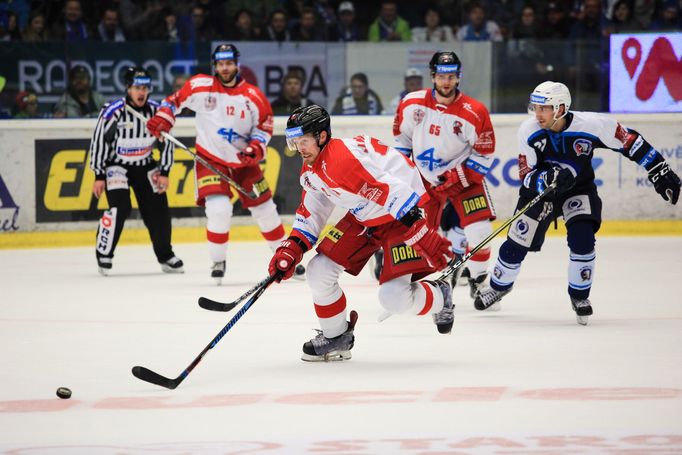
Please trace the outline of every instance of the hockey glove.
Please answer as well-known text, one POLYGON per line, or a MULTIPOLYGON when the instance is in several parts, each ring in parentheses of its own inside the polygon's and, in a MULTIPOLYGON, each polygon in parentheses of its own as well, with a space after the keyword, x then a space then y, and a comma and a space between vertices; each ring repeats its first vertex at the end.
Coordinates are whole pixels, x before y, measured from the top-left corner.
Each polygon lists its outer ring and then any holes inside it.
POLYGON ((680 193, 680 189, 682 184, 680 179, 664 160, 648 171, 648 179, 653 185, 657 193, 661 195, 663 199, 670 202, 674 205, 677 203, 680 193))
POLYGON ((444 196, 460 194, 464 189, 470 185, 467 179, 462 165, 459 165, 454 168, 447 171, 440 175, 439 179, 442 183, 433 188, 436 193, 444 196))
POLYGON ((303 255, 307 249, 303 241, 295 237, 290 237, 284 240, 276 250, 270 262, 268 270, 271 276, 277 275, 277 282, 291 278, 293 275, 297 264, 301 262, 303 255))
POLYGON ((147 129, 154 137, 161 139, 164 132, 167 133, 172 129, 175 121, 174 115, 170 109, 166 107, 159 108, 155 115, 147 121, 147 129))
POLYGON ((238 157, 242 164, 249 166, 256 165, 262 160, 264 156, 263 147, 262 143, 256 141, 252 141, 245 149, 238 153, 238 157))
POLYGON ((556 194, 559 195, 563 194, 570 190, 575 184, 575 178, 571 171, 565 168, 554 167, 547 171, 545 178, 546 186, 549 186, 556 181, 556 194))
POLYGON ((423 257, 437 270, 441 270, 449 263, 445 257, 452 258, 453 254, 451 250, 451 242, 440 235, 436 229, 428 226, 425 219, 418 219, 411 227, 406 234, 404 240, 405 244, 412 247, 417 253, 423 257))

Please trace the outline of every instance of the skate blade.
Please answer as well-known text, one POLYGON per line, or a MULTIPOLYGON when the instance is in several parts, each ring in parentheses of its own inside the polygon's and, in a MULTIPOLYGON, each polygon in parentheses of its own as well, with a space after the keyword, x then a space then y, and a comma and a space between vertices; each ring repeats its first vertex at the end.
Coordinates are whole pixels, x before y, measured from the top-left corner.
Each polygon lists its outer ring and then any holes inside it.
POLYGON ((104 268, 100 267, 98 269, 98 273, 103 276, 105 276, 105 277, 109 275, 109 269, 104 268))
POLYGON ((333 351, 321 356, 309 355, 303 352, 301 359, 308 362, 330 362, 348 360, 352 358, 351 351, 333 351))
POLYGON ((177 273, 179 274, 184 273, 184 268, 172 268, 166 265, 162 265, 161 267, 163 272, 166 273, 172 274, 173 273, 177 273))
POLYGON ((220 286, 222 283, 223 277, 212 277, 215 281, 217 286, 220 286))
POLYGON ((377 322, 381 323, 392 316, 392 313, 391 313, 387 311, 384 311, 378 315, 377 318, 377 322))
POLYGON ((588 320, 589 316, 576 316, 577 323, 584 326, 588 325, 588 320))
POLYGON ((501 311, 501 307, 500 302, 495 302, 495 303, 488 307, 485 311, 490 312, 497 312, 501 311))

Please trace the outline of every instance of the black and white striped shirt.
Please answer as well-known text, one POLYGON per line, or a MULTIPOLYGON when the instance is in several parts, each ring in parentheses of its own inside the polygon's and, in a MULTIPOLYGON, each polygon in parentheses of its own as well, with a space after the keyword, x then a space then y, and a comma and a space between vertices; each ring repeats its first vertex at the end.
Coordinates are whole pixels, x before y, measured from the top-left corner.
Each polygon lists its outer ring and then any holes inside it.
MULTIPOLYGON (((117 164, 133 166, 141 166, 149 164, 152 160, 152 150, 157 139, 147 131, 145 123, 128 112, 125 107, 126 99, 123 98, 106 104, 101 111, 93 135, 90 147, 90 167, 95 173, 98 180, 104 179, 106 175, 106 167, 113 164, 117 164)), ((160 160, 160 174, 167 176, 173 163, 174 144, 169 141, 159 142, 159 147, 161 151, 160 160)), ((158 108, 159 104, 149 99, 143 108, 137 110, 147 119, 151 118, 158 108)))

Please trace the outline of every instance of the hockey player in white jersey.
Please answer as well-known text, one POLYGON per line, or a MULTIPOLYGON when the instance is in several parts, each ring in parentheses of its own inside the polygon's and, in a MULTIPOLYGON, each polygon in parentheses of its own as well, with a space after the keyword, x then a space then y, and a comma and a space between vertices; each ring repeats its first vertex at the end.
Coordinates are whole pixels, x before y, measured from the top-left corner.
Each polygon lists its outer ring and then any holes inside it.
MULTIPOLYGON (((233 44, 222 44, 217 46, 212 54, 213 76, 198 74, 189 79, 182 88, 165 99, 157 113, 147 124, 149 130, 158 137, 172 128, 176 113, 187 107, 196 113, 196 152, 248 191, 254 186, 259 190, 260 196, 253 200, 238 191, 242 205, 249 210, 260 228, 262 235, 273 251, 286 236, 269 187, 258 164, 263 159, 273 131, 273 117, 270 103, 261 91, 241 78, 239 74, 239 52, 233 44)), ((197 162, 195 166, 195 179, 197 194, 197 205, 204 206, 207 219, 207 237, 212 265, 211 276, 220 283, 225 273, 227 248, 233 208, 231 201, 232 191, 229 185, 211 170, 197 162)), ((305 270, 301 264, 296 272, 296 276, 303 277, 305 270)))
POLYGON ((387 312, 394 314, 432 315, 439 333, 450 333, 454 317, 449 282, 413 281, 419 275, 424 276, 445 266, 452 255, 449 241, 441 236, 435 228, 428 226, 420 208, 429 199, 415 166, 401 153, 368 136, 340 139, 331 137, 330 116, 321 106, 313 105, 296 109, 288 119, 286 133, 289 149, 298 151, 304 162, 301 173, 302 197, 289 238, 277 249, 269 265, 269 273, 284 279, 290 278, 305 253, 315 244, 335 206, 347 209, 347 213, 324 237, 317 248, 317 253, 308 263, 307 280, 321 328, 319 335, 303 345, 303 361, 349 360, 354 341, 353 330, 357 315, 355 311, 350 312, 350 323, 346 319, 346 298, 337 280, 344 270, 356 276, 380 247, 386 252, 378 299, 387 312))
POLYGON ((571 97, 568 88, 562 83, 547 81, 537 86, 530 96, 529 111, 535 114, 521 124, 518 135, 520 178, 522 182, 517 210, 555 181, 557 185, 554 194, 525 213, 510 228, 507 239, 500 248, 489 288, 482 291, 475 301, 476 309, 484 310, 510 292, 518 275, 527 252, 541 250, 547 228, 559 216, 563 216, 567 231, 567 242, 570 251, 568 273, 568 293, 579 324, 586 325, 593 311, 589 296, 593 281, 595 264, 595 234, 600 228, 602 203, 597 193, 591 161, 596 149, 603 148, 614 150, 646 169, 649 180, 664 200, 676 205, 679 197, 681 182, 660 154, 637 131, 627 128, 608 116, 597 113, 570 111, 571 97))
MULTIPOLYGON (((449 200, 457 217, 456 229, 448 230, 447 235, 453 246, 458 260, 466 251, 461 246, 474 247, 492 233, 491 221, 496 217, 484 179, 489 169, 495 147, 495 137, 488 110, 483 104, 461 92, 458 87, 462 76, 461 62, 454 52, 435 52, 429 64, 434 88, 421 90, 407 94, 400 103, 394 120, 393 133, 399 149, 412 158, 424 179, 425 185, 432 199, 426 207, 428 218, 434 227, 438 227, 445 204, 449 200)), ((486 246, 468 260, 469 280, 472 298, 485 281, 491 250, 486 246)))

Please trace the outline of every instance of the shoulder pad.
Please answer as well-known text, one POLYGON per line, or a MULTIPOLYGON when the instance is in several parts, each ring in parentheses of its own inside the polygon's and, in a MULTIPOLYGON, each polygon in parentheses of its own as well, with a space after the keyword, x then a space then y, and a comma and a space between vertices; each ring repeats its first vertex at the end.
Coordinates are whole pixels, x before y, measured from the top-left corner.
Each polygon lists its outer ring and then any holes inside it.
POLYGON ((109 103, 106 107, 104 111, 103 116, 104 118, 109 119, 113 116, 115 112, 122 109, 125 105, 125 99, 119 99, 117 100, 109 103))
POLYGON ((214 78, 212 76, 208 76, 203 74, 198 74, 189 79, 190 85, 192 89, 200 87, 207 87, 212 86, 214 82, 214 78))
POLYGON ((403 100, 416 99, 425 99, 429 89, 424 89, 420 90, 417 90, 417 91, 406 94, 403 100))

